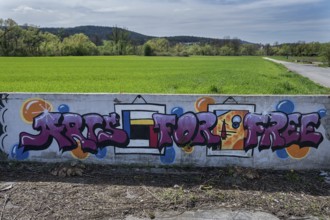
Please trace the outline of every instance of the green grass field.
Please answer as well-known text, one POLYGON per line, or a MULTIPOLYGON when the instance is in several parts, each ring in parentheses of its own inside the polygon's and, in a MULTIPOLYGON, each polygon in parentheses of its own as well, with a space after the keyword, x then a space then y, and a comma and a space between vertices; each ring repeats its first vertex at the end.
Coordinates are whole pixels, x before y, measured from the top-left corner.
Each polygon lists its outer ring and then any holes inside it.
POLYGON ((309 80, 287 70, 281 66, 265 60, 259 57, 146 57, 126 56, 128 57, 42 57, 20 58, 0 58, 0 92, 41 92, 104 93, 175 93, 210 94, 214 93, 221 94, 330 94, 330 89, 319 86, 309 80))

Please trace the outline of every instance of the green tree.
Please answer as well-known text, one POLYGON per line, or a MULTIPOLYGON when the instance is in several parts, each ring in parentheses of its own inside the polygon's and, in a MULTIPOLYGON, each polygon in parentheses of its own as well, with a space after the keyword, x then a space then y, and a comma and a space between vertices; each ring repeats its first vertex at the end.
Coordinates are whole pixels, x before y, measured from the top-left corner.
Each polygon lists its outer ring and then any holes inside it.
POLYGON ((93 55, 97 54, 97 50, 96 45, 92 42, 90 40, 87 36, 81 33, 80 34, 76 34, 63 39, 63 55, 83 56, 86 55, 93 55))
POLYGON ((116 54, 114 55, 126 55, 127 53, 128 48, 127 48, 130 44, 130 35, 128 30, 124 28, 120 28, 116 26, 112 28, 112 32, 110 37, 110 41, 111 40, 114 42, 115 46, 114 46, 116 54))
POLYGON ((271 45, 270 44, 266 44, 266 46, 265 44, 263 50, 264 48, 264 54, 267 56, 271 56, 272 54, 271 45))
POLYGON ((145 44, 150 46, 152 50, 154 55, 161 55, 159 56, 165 55, 169 55, 169 41, 165 38, 154 38, 150 40, 146 42, 147 43, 145 44))
POLYGON ((223 45, 220 49, 220 55, 225 56, 229 56, 234 55, 234 50, 230 47, 226 45, 224 47, 223 45))
POLYGON ((25 28, 27 29, 23 29, 21 39, 22 44, 20 50, 21 48, 21 55, 28 56, 36 56, 40 55, 40 47, 44 39, 43 35, 38 28, 30 26, 28 27, 25 28))
POLYGON ((116 45, 114 41, 104 40, 103 43, 103 45, 98 47, 99 53, 99 54, 104 55, 116 55, 117 53, 116 49, 117 51, 116 45))
POLYGON ((145 45, 144 43, 143 52, 144 56, 152 56, 153 55, 153 51, 151 46, 147 43, 145 45))
POLYGON ((312 42, 310 45, 310 49, 311 51, 309 56, 316 56, 320 55, 321 51, 321 44, 318 42, 312 42))
POLYGON ((40 46, 40 51, 41 55, 48 56, 60 56, 61 54, 61 50, 62 44, 60 38, 56 35, 47 32, 42 34, 44 39, 40 46))
POLYGON ((230 47, 231 47, 234 53, 233 55, 239 55, 239 52, 241 44, 241 40, 237 38, 233 38, 230 43, 230 47))
POLYGON ((286 56, 288 60, 288 56, 290 55, 290 46, 286 44, 282 45, 281 45, 279 52, 279 55, 284 56, 286 56))
POLYGON ((213 56, 215 52, 214 53, 214 49, 210 44, 206 44, 201 47, 202 53, 203 55, 208 56, 213 56))
POLYGON ((258 46, 253 44, 243 44, 245 45, 241 45, 240 50, 240 55, 251 56, 252 56, 256 55, 258 48, 258 46))
POLYGON ((330 43, 326 43, 328 44, 324 44, 323 47, 322 52, 322 56, 325 62, 327 62, 327 64, 330 68, 330 43))
POLYGON ((189 46, 186 45, 181 43, 177 43, 172 49, 172 54, 177 56, 188 57, 190 55, 189 52, 189 46))
POLYGON ((22 30, 15 21, 10 18, 6 20, 0 19, 0 54, 6 56, 16 56, 19 49, 20 42, 19 42, 22 32, 22 30))
POLYGON ((192 44, 194 45, 189 46, 188 50, 188 54, 193 55, 202 55, 202 50, 200 46, 201 45, 196 44, 192 44))

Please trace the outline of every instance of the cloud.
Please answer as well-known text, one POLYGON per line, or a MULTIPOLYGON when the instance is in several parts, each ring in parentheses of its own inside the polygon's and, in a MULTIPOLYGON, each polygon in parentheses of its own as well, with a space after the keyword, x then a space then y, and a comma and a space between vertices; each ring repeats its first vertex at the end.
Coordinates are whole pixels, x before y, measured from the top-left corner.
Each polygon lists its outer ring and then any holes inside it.
POLYGON ((176 8, 172 11, 179 13, 182 13, 191 11, 194 9, 188 8, 176 8))
POLYGON ((37 9, 24 5, 20 5, 12 10, 17 13, 22 13, 37 12, 42 12, 41 10, 37 9))
POLYGON ((279 42, 304 40, 309 41, 324 40, 326 35, 330 36, 330 31, 326 23, 330 18, 330 5, 327 0, 68 0, 25 0, 23 5, 21 0, 11 0, 9 1, 0 1, 0 13, 3 18, 9 17, 22 24, 26 23, 50 27, 65 27, 85 25, 121 26, 140 33, 155 36, 192 35, 220 38, 226 36, 238 37, 253 42, 274 42, 275 37, 279 42))
POLYGON ((120 12, 127 11, 129 8, 125 6, 120 6, 116 7, 111 7, 103 8, 95 9, 92 11, 97 12, 120 12))
POLYGON ((275 0, 260 0, 256 1, 250 2, 246 4, 241 4, 239 7, 246 10, 247 9, 259 9, 264 8, 287 7, 294 6, 292 7, 297 7, 303 5, 309 4, 313 4, 324 1, 322 0, 275 0))

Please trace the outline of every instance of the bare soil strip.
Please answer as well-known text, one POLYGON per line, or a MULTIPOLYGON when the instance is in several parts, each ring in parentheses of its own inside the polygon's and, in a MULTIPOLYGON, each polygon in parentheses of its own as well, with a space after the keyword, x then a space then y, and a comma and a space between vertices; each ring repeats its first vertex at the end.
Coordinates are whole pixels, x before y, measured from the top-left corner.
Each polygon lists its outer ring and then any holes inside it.
POLYGON ((171 211, 182 213, 186 211, 201 209, 210 210, 220 208, 224 208, 232 210, 243 210, 262 211, 271 213, 282 219, 286 219, 293 216, 298 217, 315 216, 323 218, 330 218, 330 185, 325 182, 319 171, 287 171, 257 170, 242 168, 144 168, 128 167, 124 168, 109 166, 74 164, 7 163, 0 163, 0 219, 107 219, 112 218, 121 219, 131 216, 150 218, 154 218, 156 213, 171 211))

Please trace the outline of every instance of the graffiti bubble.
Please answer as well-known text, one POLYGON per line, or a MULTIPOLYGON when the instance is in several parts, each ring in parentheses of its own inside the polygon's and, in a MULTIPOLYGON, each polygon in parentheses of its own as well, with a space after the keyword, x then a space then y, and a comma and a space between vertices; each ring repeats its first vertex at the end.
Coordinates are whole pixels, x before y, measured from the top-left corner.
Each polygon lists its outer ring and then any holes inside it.
POLYGON ((29 153, 28 151, 24 152, 24 147, 18 148, 18 144, 17 144, 13 146, 11 153, 11 158, 13 159, 20 160, 24 160, 28 158, 29 157, 29 153))
POLYGON ((23 120, 27 123, 32 124, 34 118, 42 113, 44 113, 51 112, 53 108, 51 104, 48 102, 42 99, 36 98, 32 98, 34 99, 29 99, 25 101, 22 105, 21 110, 21 116, 23 120))
POLYGON ((207 112, 208 110, 208 105, 213 104, 215 104, 215 100, 213 98, 209 97, 201 97, 203 98, 199 98, 195 103, 195 108, 196 112, 207 112))
POLYGON ((94 155, 99 159, 102 159, 106 157, 107 153, 107 149, 105 147, 103 148, 98 148, 98 152, 94 155))
POLYGON ((192 146, 186 145, 188 146, 183 147, 182 149, 185 153, 189 154, 193 153, 194 149, 194 147, 192 146))
POLYGON ((286 150, 287 149, 281 149, 279 150, 278 151, 277 149, 276 154, 279 158, 284 160, 285 159, 289 158, 289 156, 286 150))
POLYGON ((58 106, 58 111, 61 113, 68 113, 70 110, 69 106, 65 104, 62 104, 58 106))
POLYGON ((166 147, 165 150, 165 154, 164 156, 160 156, 160 159, 162 163, 167 165, 172 164, 175 160, 176 153, 174 149, 174 147, 166 147))
POLYGON ((295 144, 293 145, 289 146, 291 147, 286 148, 286 150, 289 156, 294 159, 302 159, 306 157, 310 151, 310 148, 308 147, 300 148, 300 146, 295 144))
POLYGON ((179 107, 176 107, 171 110, 171 114, 174 114, 178 116, 179 118, 182 114, 183 115, 184 112, 183 108, 179 107))
POLYGON ((237 115, 233 117, 232 120, 232 127, 235 129, 239 128, 240 126, 241 121, 242 123, 242 118, 238 115, 237 115))
POLYGON ((79 141, 77 141, 77 145, 78 145, 76 148, 71 151, 71 155, 75 158, 80 160, 84 160, 84 159, 88 158, 89 154, 88 152, 83 152, 82 148, 81 147, 81 142, 79 141))
POLYGON ((318 115, 319 114, 321 118, 325 117, 327 113, 327 110, 326 109, 322 109, 318 111, 318 115))
POLYGON ((290 114, 294 112, 294 109, 295 107, 293 102, 289 100, 284 100, 280 102, 279 103, 276 108, 276 110, 287 114, 290 114))

